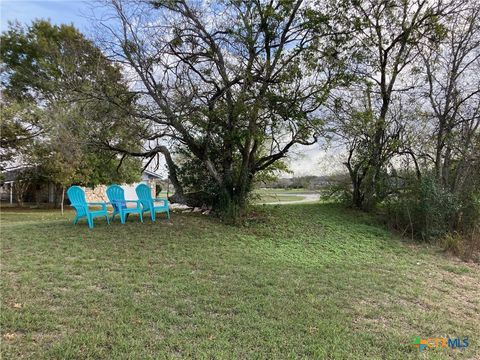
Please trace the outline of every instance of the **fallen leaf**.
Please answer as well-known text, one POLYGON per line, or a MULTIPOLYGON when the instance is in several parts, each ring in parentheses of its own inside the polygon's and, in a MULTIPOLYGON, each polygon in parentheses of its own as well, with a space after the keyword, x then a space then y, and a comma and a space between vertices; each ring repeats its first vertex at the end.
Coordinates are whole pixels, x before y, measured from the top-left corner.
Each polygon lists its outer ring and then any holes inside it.
POLYGON ((12 333, 5 333, 3 336, 4 339, 9 340, 14 340, 16 338, 16 334, 12 333))

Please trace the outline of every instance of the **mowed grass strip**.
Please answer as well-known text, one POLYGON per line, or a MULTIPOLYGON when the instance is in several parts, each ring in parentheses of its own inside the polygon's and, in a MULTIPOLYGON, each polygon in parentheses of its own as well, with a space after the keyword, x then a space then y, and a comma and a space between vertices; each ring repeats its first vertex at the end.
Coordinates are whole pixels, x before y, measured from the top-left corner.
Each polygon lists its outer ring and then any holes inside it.
POLYGON ((480 351, 480 266, 451 260, 435 248, 403 241, 392 236, 367 214, 345 209, 333 203, 256 207, 249 222, 243 227, 228 226, 213 218, 197 214, 173 214, 171 222, 163 219, 142 224, 132 216, 124 226, 117 221, 110 226, 98 219, 92 231, 84 223, 74 226, 69 222, 74 216, 70 211, 63 218, 58 212, 6 210, 2 212, 1 350, 3 359, 31 358, 36 359, 131 359, 176 358, 261 359, 311 358, 334 359, 475 358, 480 351), (447 336, 470 337, 470 346, 464 350, 440 349, 421 354, 411 343, 414 337, 447 336))
POLYGON ((306 198, 304 196, 296 195, 273 194, 265 194, 263 195, 259 195, 255 200, 256 203, 278 202, 299 201, 303 200, 306 198))

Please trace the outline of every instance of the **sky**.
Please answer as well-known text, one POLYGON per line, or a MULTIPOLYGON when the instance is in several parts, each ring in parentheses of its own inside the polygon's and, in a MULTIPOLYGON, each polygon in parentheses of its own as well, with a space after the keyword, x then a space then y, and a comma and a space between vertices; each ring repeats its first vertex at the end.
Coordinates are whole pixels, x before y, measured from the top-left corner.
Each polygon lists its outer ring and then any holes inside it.
POLYGON ((70 24, 72 23, 78 28, 83 31, 88 31, 89 22, 86 16, 90 11, 90 5, 88 1, 66 0, 0 0, 0 30, 3 31, 8 28, 8 21, 12 21, 17 20, 21 23, 29 23, 36 18, 49 19, 56 24, 66 23, 70 24))
MULTIPOLYGON (((90 20, 88 18, 92 11, 91 7, 94 1, 62 0, 0 0, 0 31, 5 31, 8 27, 8 22, 18 20, 21 24, 30 23, 37 18, 50 19, 51 22, 57 24, 65 23, 72 24, 85 34, 88 35, 91 28, 90 20)), ((320 149, 319 146, 314 145, 309 147, 301 146, 295 148, 289 156, 288 161, 293 174, 285 174, 285 176, 324 175, 332 173, 342 169, 341 163, 335 154, 335 151, 325 151, 320 149)))

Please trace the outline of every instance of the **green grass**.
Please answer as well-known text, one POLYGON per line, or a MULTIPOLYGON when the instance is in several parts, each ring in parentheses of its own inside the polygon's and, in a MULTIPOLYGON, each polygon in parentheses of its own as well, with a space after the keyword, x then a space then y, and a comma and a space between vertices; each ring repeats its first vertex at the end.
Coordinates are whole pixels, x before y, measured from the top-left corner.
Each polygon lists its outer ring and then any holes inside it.
POLYGON ((241 228, 224 225, 217 220, 200 214, 173 214, 171 222, 163 220, 141 224, 133 217, 123 226, 117 222, 109 226, 100 219, 92 231, 83 223, 74 227, 70 222, 73 212, 63 217, 57 212, 8 210, 2 213, 1 341, 2 359, 134 359, 167 358, 264 359, 360 359, 451 358, 475 358, 480 351, 480 270, 478 266, 447 258, 435 248, 404 242, 392 236, 366 214, 347 210, 333 204, 306 204, 301 205, 257 207, 248 224, 241 228), (464 351, 448 349, 430 350, 422 354, 410 344, 414 337, 446 336, 469 336, 470 346, 464 351))
POLYGON ((271 188, 259 188, 254 190, 255 193, 262 194, 267 194, 286 195, 305 194, 312 193, 316 193, 319 191, 301 188, 297 189, 293 189, 271 188))
POLYGON ((305 197, 298 195, 293 195, 273 194, 262 194, 254 201, 258 203, 277 202, 298 201, 305 199, 305 197))
POLYGON ((254 190, 253 194, 253 198, 254 202, 258 204, 267 203, 282 202, 297 201, 305 200, 305 196, 301 196, 304 194, 313 194, 317 192, 311 190, 305 189, 288 189, 266 188, 260 188, 254 190))

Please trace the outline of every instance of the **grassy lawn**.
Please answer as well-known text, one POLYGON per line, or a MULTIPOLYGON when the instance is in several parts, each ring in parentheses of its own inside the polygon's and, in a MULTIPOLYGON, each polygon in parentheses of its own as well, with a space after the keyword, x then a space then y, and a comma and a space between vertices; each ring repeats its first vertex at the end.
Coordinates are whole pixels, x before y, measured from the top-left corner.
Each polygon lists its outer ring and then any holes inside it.
POLYGON ((254 201, 257 203, 276 202, 297 201, 305 199, 305 197, 298 195, 270 194, 262 194, 254 201))
POLYGON ((254 202, 258 204, 265 203, 277 202, 300 201, 305 199, 304 194, 315 194, 316 192, 311 190, 305 189, 287 189, 265 188, 254 189, 253 195, 254 197, 254 202))
POLYGON ((480 353, 480 266, 455 261, 446 257, 433 248, 402 241, 392 236, 366 214, 347 210, 333 204, 305 204, 301 205, 259 207, 247 227, 232 227, 200 214, 173 214, 171 223, 163 220, 141 224, 133 217, 123 226, 118 223, 108 226, 100 219, 92 231, 83 223, 75 227, 69 221, 74 213, 62 217, 58 212, 5 210, 2 214, 1 349, 3 359, 94 359, 205 358, 240 359, 275 359, 304 358, 335 359, 476 358, 480 353), (470 346, 464 350, 440 349, 421 352, 410 344, 414 337, 447 336, 469 337, 470 346))
POLYGON ((271 188, 259 188, 254 190, 255 192, 256 193, 261 194, 265 194, 286 195, 306 194, 310 193, 316 193, 319 191, 300 188, 301 189, 291 189, 271 188))

